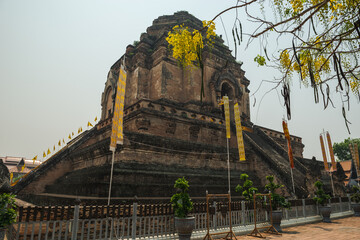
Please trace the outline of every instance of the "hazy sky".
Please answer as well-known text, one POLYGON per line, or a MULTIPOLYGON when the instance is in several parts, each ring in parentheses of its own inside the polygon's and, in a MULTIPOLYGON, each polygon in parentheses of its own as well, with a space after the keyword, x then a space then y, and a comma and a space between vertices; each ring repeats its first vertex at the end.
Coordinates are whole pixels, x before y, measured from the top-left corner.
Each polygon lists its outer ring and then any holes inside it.
MULTIPOLYGON (((100 118, 101 104, 101 96, 108 71, 112 64, 124 54, 127 45, 139 39, 140 35, 159 16, 172 14, 177 11, 185 10, 202 20, 210 20, 219 12, 235 3, 235 1, 195 0, 189 1, 141 0, 128 1, 114 0, 64 0, 60 1, 46 0, 0 0, 0 156, 18 156, 31 158, 38 154, 41 160, 42 152, 52 148, 61 139, 66 138, 72 132, 77 133, 77 129, 81 126, 85 129, 88 121, 94 122, 96 116, 100 118)), ((351 137, 347 132, 341 112, 339 94, 335 92, 330 93, 337 108, 330 107, 324 111, 322 104, 314 104, 312 89, 301 86, 296 76, 292 85, 292 118, 289 122, 289 133, 302 137, 305 148, 304 156, 321 158, 319 133, 324 129, 329 131, 333 142, 338 142, 348 137, 359 138, 360 128, 360 106, 352 95, 351 110, 347 117, 351 123, 351 137)), ((264 95, 273 85, 265 82, 256 94, 256 104, 251 109, 251 119, 254 124, 282 131, 281 119, 286 115, 280 93, 275 91, 264 95)), ((242 67, 246 72, 245 76, 251 81, 250 88, 252 95, 259 86, 262 80, 273 80, 277 72, 263 67, 259 68, 252 60, 259 53, 259 45, 256 39, 247 50, 241 48, 238 52, 238 59, 244 62, 242 67)), ((233 45, 231 31, 235 12, 230 12, 222 17, 229 40, 231 50, 233 45)), ((218 35, 222 34, 226 42, 224 30, 219 18, 216 22, 218 35)), ((247 23, 243 13, 239 15, 245 30, 251 29, 253 25, 247 23)), ((251 97, 252 105, 255 97, 251 97)))

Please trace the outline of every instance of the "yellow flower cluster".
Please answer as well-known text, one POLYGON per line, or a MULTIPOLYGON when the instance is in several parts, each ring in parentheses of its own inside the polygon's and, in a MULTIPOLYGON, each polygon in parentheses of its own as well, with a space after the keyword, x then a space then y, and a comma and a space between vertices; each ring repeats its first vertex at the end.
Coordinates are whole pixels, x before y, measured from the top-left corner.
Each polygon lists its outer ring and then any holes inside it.
POLYGON ((214 40, 216 35, 215 30, 216 30, 215 23, 212 21, 203 21, 203 27, 206 27, 207 29, 206 34, 206 38, 208 42, 208 46, 211 47, 213 46, 214 40))
POLYGON ((194 61, 197 59, 195 46, 198 45, 202 46, 202 40, 199 44, 199 42, 194 42, 199 40, 198 36, 195 36, 195 34, 199 32, 194 32, 194 35, 188 30, 188 27, 183 28, 185 27, 182 25, 177 25, 173 27, 172 31, 168 33, 168 37, 166 39, 170 46, 172 46, 173 53, 173 57, 179 61, 181 65, 185 66, 189 65, 194 61))
POLYGON ((352 79, 350 82, 350 86, 352 91, 353 91, 354 94, 359 94, 360 88, 360 81, 356 79, 352 79))
POLYGON ((300 13, 303 9, 303 1, 301 0, 290 0, 290 3, 293 9, 294 13, 300 13))
POLYGON ((188 27, 184 27, 184 25, 178 25, 174 26, 172 30, 168 33, 168 37, 166 39, 172 49, 173 53, 173 57, 178 60, 180 64, 184 67, 191 65, 196 61, 199 63, 201 60, 202 49, 204 48, 204 40, 211 48, 213 45, 214 39, 216 35, 215 32, 215 26, 214 22, 210 21, 203 21, 203 26, 207 29, 205 39, 200 32, 196 29, 190 32, 188 27))
POLYGON ((291 61, 289 55, 289 53, 287 49, 286 49, 281 53, 280 58, 280 63, 282 68, 289 72, 293 71, 293 66, 291 65, 291 61))
POLYGON ((325 73, 330 73, 330 62, 326 59, 324 55, 312 56, 310 50, 305 50, 301 52, 298 56, 301 66, 301 68, 296 60, 291 60, 289 54, 288 50, 284 50, 280 57, 280 63, 282 68, 286 71, 289 77, 293 71, 298 72, 302 77, 304 81, 304 84, 306 84, 309 77, 309 66, 313 74, 315 83, 321 83, 321 75, 325 73))

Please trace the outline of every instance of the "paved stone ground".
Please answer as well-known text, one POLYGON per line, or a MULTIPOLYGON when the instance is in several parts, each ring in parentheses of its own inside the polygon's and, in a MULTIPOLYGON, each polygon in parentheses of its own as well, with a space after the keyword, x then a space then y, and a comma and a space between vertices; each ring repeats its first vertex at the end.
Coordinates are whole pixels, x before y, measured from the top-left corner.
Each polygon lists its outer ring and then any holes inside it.
MULTIPOLYGON (((360 240, 360 217, 347 217, 349 218, 333 219, 331 223, 324 223, 322 222, 291 227, 287 228, 283 228, 283 232, 282 235, 265 234, 261 234, 267 238, 265 239, 292 240, 343 240, 360 240)), ((240 240, 250 240, 261 239, 261 238, 249 236, 236 236, 240 240)))

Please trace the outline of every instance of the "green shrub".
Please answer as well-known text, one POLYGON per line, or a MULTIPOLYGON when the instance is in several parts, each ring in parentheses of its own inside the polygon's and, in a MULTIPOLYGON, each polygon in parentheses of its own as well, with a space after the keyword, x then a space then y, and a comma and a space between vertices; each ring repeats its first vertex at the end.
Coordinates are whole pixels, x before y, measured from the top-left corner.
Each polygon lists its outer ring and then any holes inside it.
POLYGON ((188 193, 189 185, 187 180, 183 177, 184 178, 179 178, 175 181, 174 188, 179 190, 178 191, 178 192, 172 196, 170 202, 171 202, 174 209, 175 216, 179 218, 186 218, 191 210, 193 209, 193 204, 190 198, 188 193))
POLYGON ((360 187, 355 185, 352 188, 352 192, 353 192, 350 197, 352 199, 350 200, 356 203, 360 203, 360 187))
POLYGON ((15 202, 14 195, 6 193, 2 193, 1 195, 0 193, 0 228, 5 228, 15 222, 16 220, 17 213, 15 209, 16 207, 15 202))
POLYGON ((271 200, 272 208, 275 210, 282 208, 290 208, 291 204, 290 203, 286 201, 285 197, 277 193, 276 194, 277 189, 283 188, 285 186, 280 184, 274 183, 274 176, 270 175, 271 176, 266 176, 266 178, 268 181, 269 182, 265 185, 265 189, 266 189, 270 192, 271 196, 271 200))
POLYGON ((326 194, 325 193, 323 189, 323 183, 320 181, 316 181, 314 184, 314 186, 318 189, 315 192, 315 197, 312 199, 317 203, 323 206, 325 206, 327 202, 328 199, 330 199, 330 195, 326 194))

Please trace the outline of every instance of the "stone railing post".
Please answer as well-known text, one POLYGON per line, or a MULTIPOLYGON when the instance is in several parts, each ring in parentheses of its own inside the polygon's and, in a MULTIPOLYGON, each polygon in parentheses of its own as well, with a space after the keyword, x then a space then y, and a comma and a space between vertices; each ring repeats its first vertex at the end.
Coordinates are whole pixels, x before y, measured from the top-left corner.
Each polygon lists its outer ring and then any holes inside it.
POLYGON ((340 212, 344 211, 343 210, 342 205, 342 200, 340 196, 339 198, 339 202, 340 212))
POLYGON ((320 215, 319 211, 319 207, 317 201, 316 204, 316 214, 319 215, 320 215))
MULTIPOLYGON (((269 219, 268 212, 266 209, 265 214, 265 221, 268 221, 269 219)), ((264 201, 266 204, 267 198, 266 200, 266 196, 264 196, 264 201)))
POLYGON ((246 224, 245 223, 245 209, 246 211, 245 206, 245 201, 241 201, 241 221, 245 227, 246 224))
POLYGON ((305 199, 302 199, 302 206, 303 216, 305 219, 306 215, 306 210, 305 199))
MULTIPOLYGON (((289 220, 289 211, 287 207, 285 210, 285 215, 287 220, 289 220)), ((287 202, 288 202, 288 199, 284 200, 287 202)))
POLYGON ((135 195, 133 205, 132 223, 132 231, 131 235, 133 240, 137 239, 136 238, 136 232, 137 228, 136 230, 137 222, 137 209, 138 205, 137 201, 137 197, 135 195))
POLYGON ((72 230, 72 235, 71 240, 77 240, 78 227, 79 221, 79 215, 80 203, 81 203, 80 199, 76 199, 75 201, 74 214, 73 222, 71 232, 72 230))
POLYGON ((217 227, 217 220, 216 222, 217 218, 217 204, 215 200, 213 203, 214 213, 212 217, 213 217, 213 227, 216 231, 217 227))

